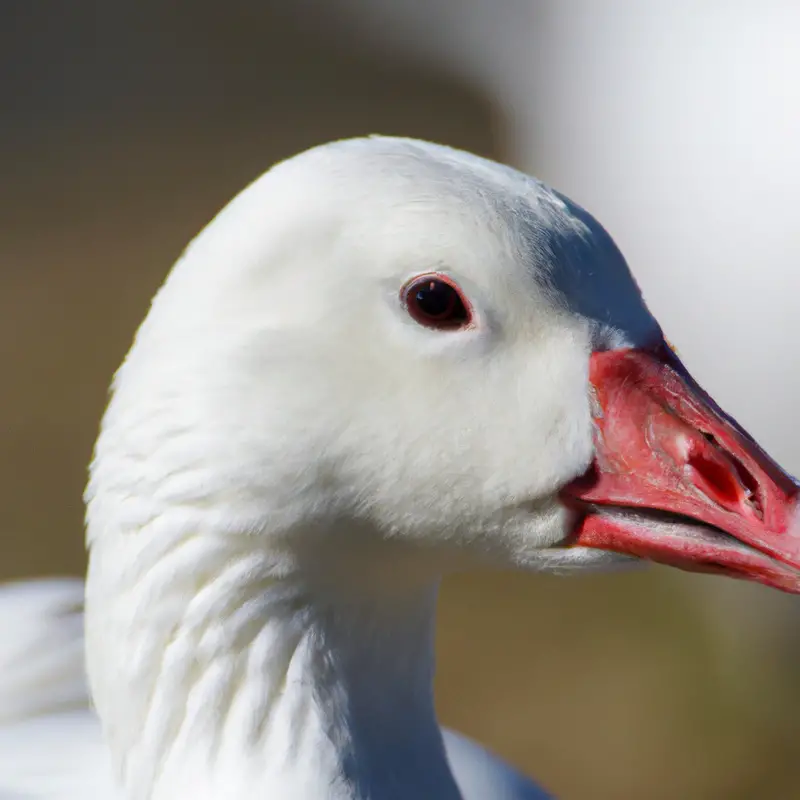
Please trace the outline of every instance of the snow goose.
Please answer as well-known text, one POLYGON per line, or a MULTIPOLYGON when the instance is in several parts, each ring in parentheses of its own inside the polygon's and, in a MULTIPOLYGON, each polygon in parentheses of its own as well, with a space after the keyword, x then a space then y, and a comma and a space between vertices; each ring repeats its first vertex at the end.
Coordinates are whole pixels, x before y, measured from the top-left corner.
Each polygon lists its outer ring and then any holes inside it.
POLYGON ((640 558, 754 580, 796 593, 800 588, 795 484, 697 386, 668 347, 610 237, 586 212, 535 180, 506 167, 452 149, 409 140, 374 137, 321 146, 276 166, 231 202, 189 247, 159 291, 117 376, 96 447, 86 498, 90 559, 85 594, 86 665, 97 719, 81 708, 74 584, 8 589, 1 603, 9 701, 0 740, 0 786, 10 797, 241 800, 269 797, 306 800, 535 798, 539 791, 475 745, 439 730, 432 695, 434 609, 438 582, 446 572, 488 565, 538 571, 601 569, 640 558))

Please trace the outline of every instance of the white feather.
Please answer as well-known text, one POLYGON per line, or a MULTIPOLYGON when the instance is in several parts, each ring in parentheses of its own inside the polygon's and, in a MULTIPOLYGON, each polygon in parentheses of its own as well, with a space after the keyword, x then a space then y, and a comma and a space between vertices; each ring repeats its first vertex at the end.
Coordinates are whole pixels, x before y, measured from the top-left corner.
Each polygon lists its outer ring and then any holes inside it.
POLYGON ((526 175, 448 148, 408 140, 373 138, 320 147, 273 168, 235 199, 187 249, 158 294, 115 381, 95 452, 87 494, 86 652, 89 681, 103 731, 83 704, 77 584, 10 590, 0 611, 12 641, 0 666, 0 719, 6 721, 0 785, 6 793, 57 800, 79 796, 110 800, 118 784, 127 800, 242 800, 267 797, 338 800, 532 798, 540 795, 515 772, 462 738, 441 734, 432 705, 433 626, 437 584, 444 572, 487 563, 535 570, 603 568, 609 555, 562 547, 575 515, 558 500, 558 488, 584 471, 594 453, 587 378, 589 352, 603 342, 642 344, 660 336, 620 255, 603 229, 585 212, 526 175), (399 293, 410 276, 443 272, 462 287, 474 312, 471 326, 459 332, 432 331, 410 320, 399 293))
MULTIPOLYGON (((56 581, 33 581, 0 586, 0 636, 3 643, 0 675, 0 800, 120 800, 124 796, 113 780, 108 750, 103 742, 99 721, 90 709, 83 659, 83 583, 75 578, 56 581)), ((448 758, 465 800, 547 800, 544 793, 508 765, 461 734, 443 730, 448 758)))

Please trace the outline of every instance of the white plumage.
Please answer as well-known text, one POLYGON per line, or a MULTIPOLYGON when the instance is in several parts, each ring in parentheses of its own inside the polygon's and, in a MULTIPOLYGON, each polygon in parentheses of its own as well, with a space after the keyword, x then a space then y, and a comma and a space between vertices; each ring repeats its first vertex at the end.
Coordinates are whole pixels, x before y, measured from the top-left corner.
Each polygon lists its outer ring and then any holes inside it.
MULTIPOLYGON (((43 580, 0 587, 0 636, 3 643, 0 676, 0 800, 122 800, 124 792, 115 784, 108 751, 102 739, 100 724, 91 709, 84 667, 82 618, 84 586, 80 580, 43 580)), ((462 789, 464 800, 546 800, 546 795, 521 774, 467 738, 451 731, 443 730, 447 755, 462 789)))
POLYGON ((540 791, 472 743, 446 733, 446 753, 432 703, 433 623, 438 581, 447 572, 489 564, 537 571, 601 568, 625 558, 604 550, 569 545, 577 514, 561 502, 559 490, 587 469, 595 453, 587 367, 592 350, 657 342, 662 337, 619 253, 603 229, 585 212, 526 175, 448 148, 402 139, 370 138, 323 146, 276 166, 236 198, 188 248, 159 292, 118 374, 98 441, 87 492, 86 656, 91 693, 103 730, 88 707, 81 656, 80 584, 65 582, 13 587, 0 594, 0 796, 84 800, 245 800, 253 798, 356 800, 537 798, 540 791), (471 324, 458 331, 433 330, 410 318, 400 292, 409 279, 431 272, 458 283, 471 306, 471 324))

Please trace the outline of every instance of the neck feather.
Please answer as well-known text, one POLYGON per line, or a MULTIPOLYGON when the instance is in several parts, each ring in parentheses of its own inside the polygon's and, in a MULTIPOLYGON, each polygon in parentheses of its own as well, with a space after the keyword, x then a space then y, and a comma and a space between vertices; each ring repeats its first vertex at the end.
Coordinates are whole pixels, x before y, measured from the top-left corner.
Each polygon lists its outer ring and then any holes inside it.
POLYGON ((404 800, 428 796, 444 800, 459 797, 446 761, 432 698, 435 580, 388 581, 381 587, 337 572, 334 566, 322 581, 295 556, 268 552, 259 536, 185 536, 161 540, 157 560, 135 570, 148 548, 128 533, 106 537, 93 545, 87 588, 87 659, 95 702, 129 799, 160 800, 190 795, 201 800, 237 800, 261 797, 404 800))

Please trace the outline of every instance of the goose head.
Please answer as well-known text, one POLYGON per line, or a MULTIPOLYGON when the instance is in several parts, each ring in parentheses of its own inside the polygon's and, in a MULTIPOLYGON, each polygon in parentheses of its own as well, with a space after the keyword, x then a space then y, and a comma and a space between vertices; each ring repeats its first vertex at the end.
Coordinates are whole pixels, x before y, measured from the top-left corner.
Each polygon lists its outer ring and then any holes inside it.
MULTIPOLYGON (((259 769, 235 773, 314 796, 309 777, 292 757, 294 737, 316 742, 318 773, 330 769, 348 785, 378 780, 380 756, 366 757, 381 717, 395 748, 416 747, 398 727, 421 701, 398 688, 404 683, 427 686, 418 719, 433 717, 430 701, 430 621, 436 582, 444 573, 483 564, 532 570, 578 571, 647 559, 754 580, 800 592, 796 486, 695 383, 664 340, 615 244, 590 214, 532 178, 469 154, 417 141, 375 137, 321 146, 276 166, 234 199, 191 244, 159 292, 115 381, 98 440, 88 490, 87 656, 94 698, 130 796, 167 796, 189 774, 205 776, 206 796, 214 797, 209 764, 258 750, 259 769), (315 725, 274 721, 289 678, 305 669, 338 687, 348 709, 315 725), (357 687, 367 683, 367 662, 395 687, 370 696, 368 724, 358 720, 357 687), (359 766, 355 780, 331 743, 340 733, 359 766), (301 659, 301 644, 336 657, 301 659), (383 708, 396 688, 405 710, 383 708)), ((436 750, 436 735, 419 723, 414 736, 436 750)), ((314 714, 326 715, 319 688, 314 714)))

